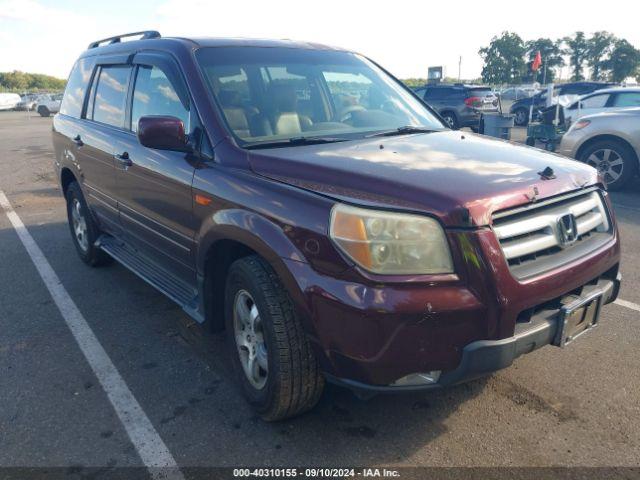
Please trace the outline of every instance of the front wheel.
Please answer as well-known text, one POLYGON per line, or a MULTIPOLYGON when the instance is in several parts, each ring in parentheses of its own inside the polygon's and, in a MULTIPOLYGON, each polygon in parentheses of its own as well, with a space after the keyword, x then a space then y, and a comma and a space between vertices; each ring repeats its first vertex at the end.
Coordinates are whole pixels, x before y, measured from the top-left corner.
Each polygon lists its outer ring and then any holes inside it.
POLYGON ((627 145, 619 141, 611 140, 599 141, 591 145, 580 154, 579 160, 596 168, 603 177, 607 185, 610 190, 619 190, 625 187, 628 183, 638 171, 638 161, 632 149, 627 145))
POLYGON ((231 348, 232 361, 246 399, 266 421, 275 421, 296 416, 314 407, 321 395, 324 383, 318 364, 290 298, 273 269, 259 256, 249 256, 236 261, 230 266, 225 293, 225 310, 226 330, 231 348))
POLYGON ((50 115, 50 110, 45 106, 42 106, 38 107, 38 113, 43 117, 49 117, 50 115))

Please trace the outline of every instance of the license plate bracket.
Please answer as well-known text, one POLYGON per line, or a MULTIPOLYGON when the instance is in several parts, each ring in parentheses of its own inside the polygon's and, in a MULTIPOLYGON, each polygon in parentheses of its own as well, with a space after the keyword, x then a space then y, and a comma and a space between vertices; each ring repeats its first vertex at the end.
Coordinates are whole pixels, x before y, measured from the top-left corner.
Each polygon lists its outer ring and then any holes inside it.
POLYGON ((558 326, 554 340, 552 344, 562 348, 583 334, 597 326, 600 314, 602 302, 602 292, 596 291, 585 297, 580 297, 564 306, 560 310, 558 317, 558 326))

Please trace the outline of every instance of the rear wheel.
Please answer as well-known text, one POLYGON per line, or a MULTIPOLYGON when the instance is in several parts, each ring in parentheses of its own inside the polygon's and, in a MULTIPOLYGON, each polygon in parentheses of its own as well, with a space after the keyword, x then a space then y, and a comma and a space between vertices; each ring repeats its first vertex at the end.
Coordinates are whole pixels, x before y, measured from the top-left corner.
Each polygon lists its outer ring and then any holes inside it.
POLYGON ((66 194, 68 221, 73 242, 80 257, 85 263, 91 266, 98 266, 106 264, 112 260, 110 256, 94 245, 100 233, 99 230, 91 215, 79 185, 75 182, 73 182, 68 186, 66 194))
POLYGON ((638 161, 632 149, 627 145, 619 141, 613 140, 603 140, 595 143, 586 148, 581 154, 579 160, 588 164, 596 168, 603 177, 609 189, 614 190, 619 190, 625 187, 628 183, 638 171, 638 161))
POLYGON ((514 111, 514 123, 518 126, 524 126, 528 124, 529 116, 529 110, 528 110, 524 108, 519 108, 514 111))
POLYGON ((225 293, 225 308, 226 330, 232 350, 232 360, 244 394, 248 401, 266 421, 274 421, 296 416, 314 407, 322 393, 324 382, 318 364, 290 299, 276 274, 264 260, 256 255, 239 259, 230 266, 225 293))
POLYGON ((45 106, 39 106, 38 109, 38 113, 43 117, 49 117, 50 115, 50 110, 45 106))
POLYGON ((442 112, 441 116, 449 128, 454 129, 458 129, 458 122, 456 117, 454 113, 450 112, 442 112))

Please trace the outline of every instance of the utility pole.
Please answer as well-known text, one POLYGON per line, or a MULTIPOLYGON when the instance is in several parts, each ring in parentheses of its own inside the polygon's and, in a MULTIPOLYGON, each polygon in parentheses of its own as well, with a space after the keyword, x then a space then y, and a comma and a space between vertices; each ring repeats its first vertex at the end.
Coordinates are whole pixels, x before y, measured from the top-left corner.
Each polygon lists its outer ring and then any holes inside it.
POLYGON ((461 66, 462 58, 463 57, 459 56, 459 60, 458 77, 458 83, 462 82, 461 81, 461 66))
POLYGON ((547 70, 546 65, 544 60, 542 65, 543 67, 543 85, 546 85, 546 76, 547 70))

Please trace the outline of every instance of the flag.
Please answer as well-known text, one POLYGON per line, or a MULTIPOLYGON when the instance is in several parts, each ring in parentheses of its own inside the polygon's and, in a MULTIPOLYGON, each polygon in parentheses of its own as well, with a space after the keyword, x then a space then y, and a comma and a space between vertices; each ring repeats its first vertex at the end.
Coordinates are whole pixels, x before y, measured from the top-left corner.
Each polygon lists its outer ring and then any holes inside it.
POLYGON ((540 51, 537 51, 536 55, 531 65, 531 67, 532 71, 536 72, 540 67, 542 63, 542 60, 540 51))

